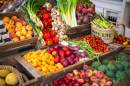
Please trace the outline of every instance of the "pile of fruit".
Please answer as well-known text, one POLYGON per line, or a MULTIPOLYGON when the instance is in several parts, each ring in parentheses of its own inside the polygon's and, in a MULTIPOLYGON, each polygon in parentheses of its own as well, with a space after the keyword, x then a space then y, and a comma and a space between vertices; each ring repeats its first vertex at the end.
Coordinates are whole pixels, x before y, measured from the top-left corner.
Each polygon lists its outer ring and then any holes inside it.
POLYGON ((126 81, 129 77, 130 79, 130 63, 128 58, 124 55, 122 56, 115 56, 115 59, 109 62, 109 60, 107 59, 102 61, 102 63, 101 65, 98 61, 94 61, 91 66, 94 68, 95 68, 99 71, 101 71, 109 77, 113 79, 114 80, 126 81))
POLYGON ((46 52, 45 48, 43 51, 34 51, 30 52, 23 56, 23 58, 27 61, 33 66, 43 73, 45 75, 58 70, 64 68, 64 66, 60 63, 53 63, 55 62, 54 58, 55 59, 52 55, 47 52, 46 52))
POLYGON ((4 3, 5 4, 7 0, 1 0, 0 3, 0 9, 4 3))
POLYGON ((67 76, 64 78, 62 78, 59 80, 58 81, 54 80, 53 83, 54 86, 112 86, 113 83, 110 79, 110 78, 105 75, 104 74, 102 71, 93 70, 90 68, 88 67, 90 66, 84 65, 83 68, 84 69, 79 72, 78 70, 73 70, 73 73, 69 73, 65 75, 67 76))
POLYGON ((5 69, 1 70, 0 71, 0 86, 13 86, 18 84, 18 82, 19 82, 17 77, 15 73, 12 73, 8 70, 3 70, 5 69))
POLYGON ((79 58, 74 55, 69 49, 68 46, 64 46, 62 47, 58 45, 53 46, 55 47, 50 47, 49 50, 46 51, 51 54, 55 57, 54 59, 54 63, 57 63, 55 64, 60 63, 65 67, 67 67, 67 66, 75 64, 77 62, 79 62, 79 58))
POLYGON ((115 43, 122 44, 128 46, 129 46, 130 40, 125 37, 127 36, 122 35, 124 36, 120 35, 116 35, 118 36, 112 41, 115 43))
POLYGON ((32 25, 27 25, 26 27, 26 23, 23 18, 21 18, 17 19, 17 16, 12 16, 11 20, 9 17, 4 17, 3 21, 4 19, 4 21, 3 25, 7 28, 6 29, 10 34, 10 38, 13 39, 13 42, 17 42, 18 41, 27 39, 32 38, 33 33, 32 29, 33 29, 32 25))
MULTIPOLYGON (((95 19, 96 15, 95 17, 95 4, 85 2, 81 1, 79 1, 78 5, 77 3, 76 13, 77 19, 77 23, 78 25, 90 23, 91 21, 95 19)), ((87 0, 88 1, 90 2, 91 1, 87 0)))
POLYGON ((101 37, 96 36, 92 35, 94 36, 87 35, 86 37, 81 37, 77 40, 80 41, 84 41, 84 40, 89 42, 90 45, 92 49, 93 49, 97 52, 104 53, 109 51, 113 49, 111 48, 110 48, 105 44, 103 40, 101 40, 101 37))

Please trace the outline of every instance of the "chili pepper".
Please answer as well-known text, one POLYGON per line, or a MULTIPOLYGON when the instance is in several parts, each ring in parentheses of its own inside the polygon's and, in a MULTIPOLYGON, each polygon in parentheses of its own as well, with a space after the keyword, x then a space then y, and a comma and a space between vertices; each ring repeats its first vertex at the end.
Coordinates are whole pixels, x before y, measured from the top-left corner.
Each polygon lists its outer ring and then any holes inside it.
POLYGON ((50 33, 51 37, 55 37, 57 33, 56 32, 52 30, 51 32, 50 30, 50 33))
POLYGON ((47 38, 49 39, 46 39, 46 45, 53 45, 53 40, 51 38, 47 38))
POLYGON ((43 36, 45 39, 50 38, 50 34, 47 32, 45 32, 43 36))
POLYGON ((47 14, 43 14, 42 19, 48 19, 49 17, 49 15, 47 14))
POLYGON ((54 43, 58 43, 59 41, 59 39, 56 35, 54 38, 53 36, 53 41, 54 43))

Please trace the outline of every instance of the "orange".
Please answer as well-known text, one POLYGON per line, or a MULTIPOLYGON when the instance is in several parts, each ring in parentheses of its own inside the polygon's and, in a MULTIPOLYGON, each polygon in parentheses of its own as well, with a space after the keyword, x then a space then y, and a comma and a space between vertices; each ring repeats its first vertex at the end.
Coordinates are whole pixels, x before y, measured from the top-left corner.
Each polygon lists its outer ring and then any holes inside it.
POLYGON ((63 67, 63 65, 59 65, 58 68, 58 69, 62 69, 63 67))
POLYGON ((45 74, 49 74, 50 72, 49 71, 45 74))
POLYGON ((46 61, 47 59, 44 55, 42 58, 42 61, 46 61))
POLYGON ((50 65, 54 65, 54 61, 50 61, 50 65))
POLYGON ((29 60, 27 60, 30 64, 32 62, 30 58, 29 60))
POLYGON ((46 63, 47 62, 49 65, 50 63, 50 59, 47 59, 46 63))
POLYGON ((35 67, 39 66, 36 64, 38 63, 36 63, 31 64, 35 67))
POLYGON ((47 63, 46 62, 42 62, 42 65, 46 65, 47 63))
POLYGON ((49 60, 54 60, 54 57, 52 56, 48 57, 51 59, 49 60))
POLYGON ((56 51, 54 51, 53 50, 52 55, 55 55, 56 53, 56 51))
POLYGON ((50 71, 50 72, 54 72, 56 70, 52 68, 50 71))
POLYGON ((48 58, 49 58, 49 53, 45 53, 45 57, 48 58))
POLYGON ((44 66, 48 68, 48 64, 47 64, 44 66))
POLYGON ((41 56, 37 58, 39 59, 37 60, 42 61, 42 57, 41 56))
POLYGON ((51 65, 49 65, 48 68, 50 70, 54 67, 51 65))
POLYGON ((53 66, 53 69, 57 69, 57 67, 55 66, 53 66))
POLYGON ((57 63, 56 66, 58 67, 59 65, 63 65, 61 63, 57 63))
POLYGON ((42 68, 41 67, 37 67, 38 70, 41 71, 42 71, 42 68))
POLYGON ((47 67, 42 67, 42 71, 47 72, 48 71, 47 67))
POLYGON ((57 67, 56 71, 59 70, 57 67))
POLYGON ((46 73, 47 72, 41 71, 43 75, 46 75, 46 73))
POLYGON ((42 64, 42 62, 38 62, 38 66, 41 66, 42 64))

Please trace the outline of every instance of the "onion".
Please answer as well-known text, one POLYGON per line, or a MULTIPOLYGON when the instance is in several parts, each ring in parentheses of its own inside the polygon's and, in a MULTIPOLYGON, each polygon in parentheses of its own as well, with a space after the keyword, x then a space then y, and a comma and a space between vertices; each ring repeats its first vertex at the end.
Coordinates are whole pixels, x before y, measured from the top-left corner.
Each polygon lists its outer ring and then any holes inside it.
POLYGON ((85 58, 87 56, 87 52, 83 50, 80 50, 76 51, 76 56, 80 58, 85 58))
POLYGON ((74 51, 74 52, 80 50, 80 46, 76 45, 70 45, 69 48, 69 50, 74 51))

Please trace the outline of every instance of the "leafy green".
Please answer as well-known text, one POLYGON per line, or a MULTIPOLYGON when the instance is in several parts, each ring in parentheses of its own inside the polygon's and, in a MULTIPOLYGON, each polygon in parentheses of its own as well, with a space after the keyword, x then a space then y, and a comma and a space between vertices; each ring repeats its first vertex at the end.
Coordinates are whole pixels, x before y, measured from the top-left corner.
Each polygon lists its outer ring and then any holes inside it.
POLYGON ((122 81, 126 81, 127 79, 127 75, 124 73, 126 72, 118 71, 116 73, 116 79, 122 81))
POLYGON ((97 61, 95 61, 91 64, 91 68, 92 67, 97 69, 100 65, 101 64, 97 61))
POLYGON ((106 65, 101 65, 98 67, 98 71, 102 71, 104 74, 106 71, 106 67, 107 69, 106 65))
POLYGON ((111 78, 115 78, 115 75, 113 71, 109 71, 109 69, 106 73, 107 76, 111 78))
POLYGON ((117 70, 116 66, 115 66, 112 64, 108 64, 107 66, 108 70, 110 70, 116 72, 117 70))
POLYGON ((109 62, 109 60, 107 59, 103 60, 102 63, 103 65, 107 65, 109 62))

